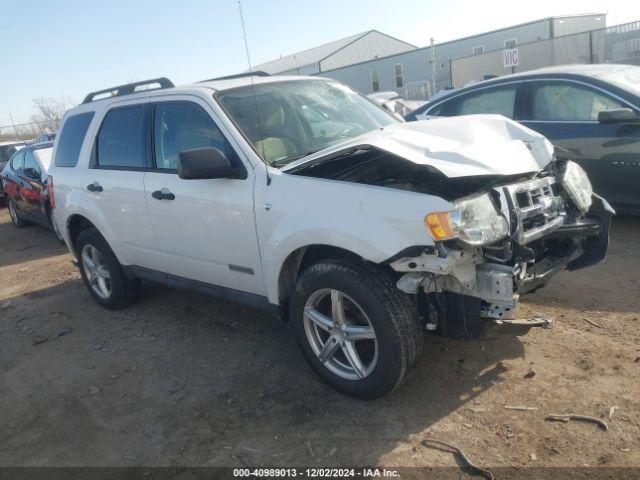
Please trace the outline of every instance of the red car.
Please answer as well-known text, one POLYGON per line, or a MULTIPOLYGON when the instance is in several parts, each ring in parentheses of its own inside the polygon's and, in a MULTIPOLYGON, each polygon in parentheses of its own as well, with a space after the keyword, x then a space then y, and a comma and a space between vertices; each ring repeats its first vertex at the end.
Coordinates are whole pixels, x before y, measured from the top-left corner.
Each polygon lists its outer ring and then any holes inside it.
POLYGON ((15 152, 0 174, 0 181, 2 185, 2 194, 6 203, 13 223, 16 227, 21 228, 32 223, 39 224, 53 230, 48 192, 48 174, 54 142, 48 142, 29 146, 15 152))

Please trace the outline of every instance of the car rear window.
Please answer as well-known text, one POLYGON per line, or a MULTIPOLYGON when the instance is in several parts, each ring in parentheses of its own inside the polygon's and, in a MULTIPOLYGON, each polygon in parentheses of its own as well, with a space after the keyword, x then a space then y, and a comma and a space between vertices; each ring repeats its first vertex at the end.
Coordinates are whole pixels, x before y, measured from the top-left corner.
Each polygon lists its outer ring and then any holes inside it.
POLYGON ((57 148, 55 158, 55 163, 56 167, 75 167, 78 161, 81 147, 94 114, 92 111, 71 116, 66 120, 63 126, 57 142, 57 148))

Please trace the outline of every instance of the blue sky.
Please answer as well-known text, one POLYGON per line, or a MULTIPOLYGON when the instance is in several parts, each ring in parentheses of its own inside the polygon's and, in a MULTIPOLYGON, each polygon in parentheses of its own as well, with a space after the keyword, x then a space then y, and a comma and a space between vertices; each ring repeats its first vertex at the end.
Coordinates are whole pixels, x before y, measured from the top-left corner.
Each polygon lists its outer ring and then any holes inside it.
MULTIPOLYGON (((77 102, 89 91, 141 79, 166 76, 179 84, 246 70, 247 65, 238 10, 237 0, 183 0, 178 2, 161 0, 0 0, 0 126, 10 124, 10 111, 17 123, 28 121, 31 115, 32 100, 37 97, 67 97, 77 102)), ((252 62, 258 63, 370 29, 377 29, 419 46, 428 45, 431 35, 439 42, 539 18, 570 13, 608 13, 608 25, 640 19, 640 2, 628 0, 609 0, 605 2, 593 0, 541 0, 509 3, 495 0, 299 0, 242 0, 252 62)))

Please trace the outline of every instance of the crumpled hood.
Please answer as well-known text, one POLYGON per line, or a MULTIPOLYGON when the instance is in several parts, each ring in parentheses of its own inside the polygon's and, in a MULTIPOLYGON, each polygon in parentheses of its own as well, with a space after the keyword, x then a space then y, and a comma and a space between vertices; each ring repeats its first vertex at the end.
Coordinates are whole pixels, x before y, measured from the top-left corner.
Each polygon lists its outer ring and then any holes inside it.
POLYGON ((413 122, 396 124, 367 133, 298 160, 282 168, 283 171, 295 170, 334 158, 344 152, 360 148, 376 148, 393 154, 420 165, 431 166, 449 178, 485 175, 513 175, 540 171, 552 160, 554 149, 551 143, 543 136, 505 117, 498 115, 471 115, 466 116, 435 118, 413 122))

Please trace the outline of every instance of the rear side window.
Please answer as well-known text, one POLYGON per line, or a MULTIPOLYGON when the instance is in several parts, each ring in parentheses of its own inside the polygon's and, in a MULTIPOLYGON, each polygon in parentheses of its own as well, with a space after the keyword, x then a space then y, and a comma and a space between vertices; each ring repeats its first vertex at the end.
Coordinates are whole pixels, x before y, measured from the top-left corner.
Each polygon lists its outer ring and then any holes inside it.
POLYGON ((457 104, 455 110, 455 115, 486 114, 498 114, 512 119, 514 115, 514 110, 516 94, 516 86, 509 86, 511 87, 496 88, 489 90, 467 95, 457 100, 457 104))
POLYGON ((23 174, 29 178, 34 179, 41 179, 42 175, 41 169, 32 151, 27 151, 25 154, 23 170, 23 174))
POLYGON ((97 144, 97 165, 104 167, 139 168, 145 167, 144 134, 144 105, 118 108, 109 111, 105 116, 98 135, 97 144))
POLYGON ((12 168, 14 172, 19 172, 22 170, 24 155, 24 151, 20 151, 14 155, 11 160, 11 168, 12 168))
POLYGON ((56 167, 75 167, 78 161, 81 148, 90 123, 94 115, 93 111, 71 116, 65 121, 57 141, 57 145, 55 163, 56 167))
POLYGON ((208 114, 199 106, 190 102, 168 102, 155 105, 154 128, 154 146, 156 165, 157 169, 176 169, 180 152, 187 150, 210 147, 217 148, 225 154, 232 164, 236 158, 233 149, 208 114))

